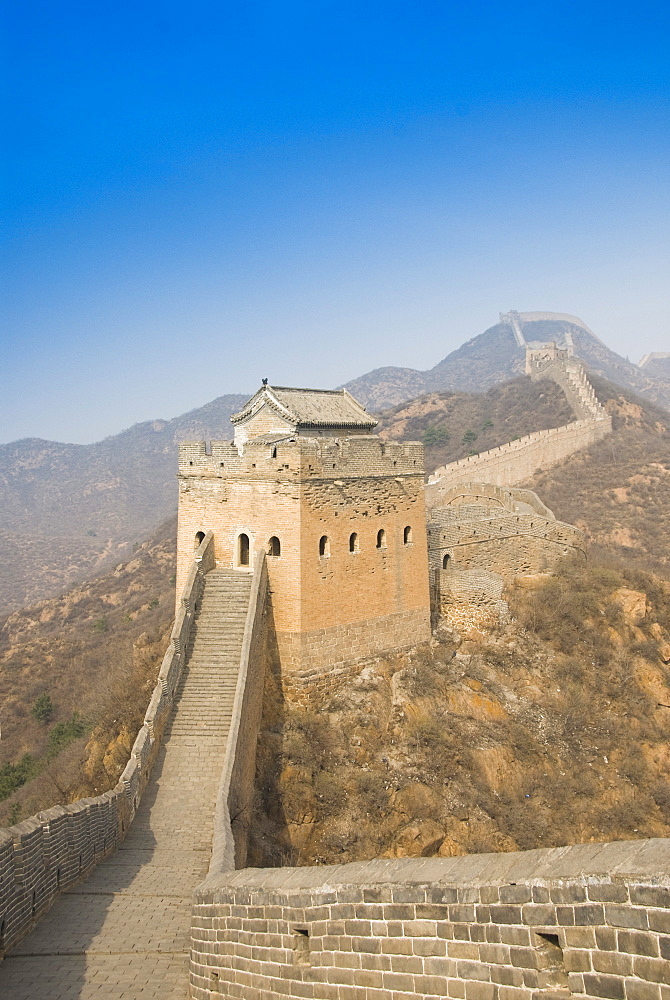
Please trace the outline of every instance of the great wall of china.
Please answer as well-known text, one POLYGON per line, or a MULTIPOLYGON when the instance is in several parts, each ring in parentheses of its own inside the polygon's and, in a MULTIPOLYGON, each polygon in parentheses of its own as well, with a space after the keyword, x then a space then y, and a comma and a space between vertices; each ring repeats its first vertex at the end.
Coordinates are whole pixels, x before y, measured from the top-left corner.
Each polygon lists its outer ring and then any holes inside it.
MULTIPOLYGON (((670 842, 664 840, 584 845, 500 855, 374 861, 314 868, 244 869, 272 603, 267 601, 269 552, 255 550, 248 574, 217 567, 211 531, 197 539, 170 643, 145 720, 118 786, 104 795, 47 811, 0 834, 0 993, 14 1000, 111 997, 138 1000, 227 997, 326 1000, 438 1000, 567 1000, 571 997, 618 1000, 670 1000, 670 842)), ((603 437, 611 428, 578 363, 564 356, 529 357, 530 377, 556 377, 582 417, 566 427, 542 433, 437 471, 428 486, 429 505, 435 507, 463 481, 489 484, 487 498, 505 508, 504 488, 603 437)), ((518 491, 545 534, 555 532, 555 522, 518 491)))
POLYGON ((429 507, 439 504, 444 494, 455 485, 472 481, 492 483, 501 486, 513 486, 524 481, 536 472, 553 466, 578 451, 588 447, 611 433, 612 425, 611 418, 598 401, 581 362, 570 356, 568 350, 561 350, 551 344, 538 348, 526 347, 526 373, 534 380, 551 379, 561 386, 577 417, 575 421, 561 427, 535 432, 486 452, 473 455, 437 469, 429 479, 426 492, 426 502, 429 507))

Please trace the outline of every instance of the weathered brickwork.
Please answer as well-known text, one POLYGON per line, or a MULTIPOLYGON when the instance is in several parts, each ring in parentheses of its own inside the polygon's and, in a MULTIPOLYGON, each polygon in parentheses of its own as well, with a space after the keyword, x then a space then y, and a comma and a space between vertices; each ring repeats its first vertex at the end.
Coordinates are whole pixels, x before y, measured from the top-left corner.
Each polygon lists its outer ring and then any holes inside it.
POLYGON ((435 570, 448 567, 463 570, 478 568, 498 574, 508 581, 517 576, 551 570, 559 559, 569 554, 585 555, 585 539, 583 534, 573 526, 556 520, 551 512, 531 490, 504 489, 487 484, 472 483, 456 486, 445 492, 442 505, 432 508, 429 513, 428 538, 430 565, 435 570))
POLYGON ((504 581, 501 575, 481 569, 460 570, 452 568, 448 570, 438 569, 433 570, 434 590, 434 607, 444 625, 466 635, 472 629, 487 631, 508 622, 510 618, 509 606, 502 596, 504 581))
POLYGON ((428 640, 430 635, 428 579, 423 482, 423 455, 420 443, 388 444, 371 435, 348 438, 302 438, 273 442, 252 439, 245 443, 242 455, 230 442, 212 442, 209 454, 202 443, 180 446, 180 488, 177 587, 185 576, 199 533, 213 530, 217 566, 240 568, 240 534, 248 536, 250 553, 259 547, 267 550, 273 624, 285 669, 327 669, 337 663, 428 640), (278 540, 279 555, 272 555, 272 538, 278 540))
POLYGON ((219 995, 267 1000, 274 996, 320 1000, 400 1000, 407 997, 465 1000, 567 1000, 571 996, 617 1000, 670 1000, 670 842, 662 841, 589 845, 504 855, 476 855, 463 858, 377 861, 312 869, 249 870, 210 878, 197 890, 192 932, 191 995, 197 1000, 219 995))

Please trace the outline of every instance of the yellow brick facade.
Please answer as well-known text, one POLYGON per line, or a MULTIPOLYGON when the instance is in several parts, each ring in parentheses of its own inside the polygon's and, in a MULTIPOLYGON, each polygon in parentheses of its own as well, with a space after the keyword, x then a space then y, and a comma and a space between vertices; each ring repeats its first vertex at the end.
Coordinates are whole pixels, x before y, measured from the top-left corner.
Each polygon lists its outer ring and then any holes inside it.
POLYGON ((373 436, 354 435, 347 438, 297 437, 277 442, 251 438, 240 450, 229 442, 213 442, 208 454, 203 443, 185 443, 180 446, 177 594, 181 592, 200 532, 213 531, 217 566, 252 570, 255 550, 267 550, 272 615, 282 667, 293 672, 311 671, 388 650, 413 646, 430 638, 430 621, 422 446, 416 443, 388 444, 373 436), (249 565, 241 565, 240 535, 249 537, 249 565), (280 553, 274 556, 269 548, 271 538, 279 539, 280 553))

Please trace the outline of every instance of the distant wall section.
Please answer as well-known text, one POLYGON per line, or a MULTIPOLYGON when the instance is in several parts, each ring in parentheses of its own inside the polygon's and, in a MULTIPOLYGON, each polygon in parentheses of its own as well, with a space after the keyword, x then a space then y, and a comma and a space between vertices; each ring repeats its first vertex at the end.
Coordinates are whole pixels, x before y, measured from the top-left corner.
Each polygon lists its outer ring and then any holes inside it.
POLYGON ((592 445, 611 433, 612 425, 611 418, 598 401, 581 362, 569 356, 568 351, 558 349, 554 343, 538 347, 526 347, 526 371, 532 379, 550 378, 562 387, 578 419, 562 427, 535 432, 486 452, 468 457, 438 468, 428 481, 426 488, 426 503, 429 508, 442 503, 445 495, 455 484, 475 481, 491 483, 500 486, 513 486, 524 481, 538 471, 552 467, 571 455, 592 445))

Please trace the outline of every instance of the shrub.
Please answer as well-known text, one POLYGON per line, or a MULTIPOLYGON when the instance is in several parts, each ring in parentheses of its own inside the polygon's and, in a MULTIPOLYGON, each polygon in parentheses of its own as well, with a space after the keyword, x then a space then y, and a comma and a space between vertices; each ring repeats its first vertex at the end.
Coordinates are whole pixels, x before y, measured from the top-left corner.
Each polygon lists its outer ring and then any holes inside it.
POLYGON ((52 701, 48 693, 43 692, 36 700, 31 709, 31 713, 36 720, 45 725, 53 716, 54 708, 52 701))
POLYGON ((5 799, 34 776, 37 772, 37 765, 35 759, 29 754, 25 754, 17 764, 6 763, 0 767, 0 801, 5 799))
POLYGON ((49 758, 53 758, 75 740, 86 734, 89 727, 83 717, 75 711, 69 719, 56 724, 50 732, 49 737, 47 755, 49 758))

